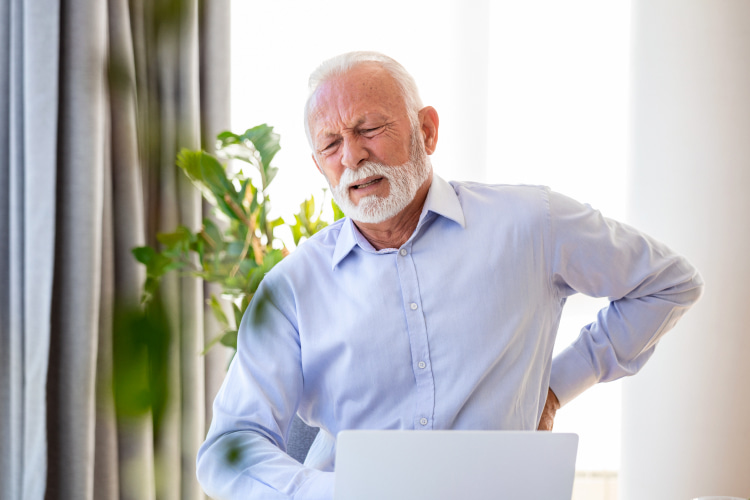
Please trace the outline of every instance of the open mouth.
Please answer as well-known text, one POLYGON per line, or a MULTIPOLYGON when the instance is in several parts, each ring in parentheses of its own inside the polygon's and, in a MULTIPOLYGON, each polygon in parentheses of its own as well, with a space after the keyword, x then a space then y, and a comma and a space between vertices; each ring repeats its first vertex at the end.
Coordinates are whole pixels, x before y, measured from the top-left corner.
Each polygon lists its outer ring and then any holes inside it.
POLYGON ((366 182, 359 184, 355 184, 351 186, 349 186, 353 189, 362 189, 373 185, 383 180, 383 177, 378 177, 366 181, 366 182))

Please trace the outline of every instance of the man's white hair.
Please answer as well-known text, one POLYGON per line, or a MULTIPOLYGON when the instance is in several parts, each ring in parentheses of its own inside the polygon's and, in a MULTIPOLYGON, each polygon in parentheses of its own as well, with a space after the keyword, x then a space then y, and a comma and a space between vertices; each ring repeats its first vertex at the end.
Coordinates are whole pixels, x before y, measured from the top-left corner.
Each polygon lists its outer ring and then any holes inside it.
POLYGON ((334 78, 342 75, 359 65, 369 63, 375 63, 390 74, 394 79, 403 97, 410 123, 413 129, 418 124, 418 113, 423 107, 415 80, 402 65, 395 60, 381 53, 370 51, 355 51, 339 55, 325 61, 318 66, 309 77, 308 86, 309 91, 304 113, 305 129, 310 147, 313 149, 309 118, 315 95, 320 85, 334 78))

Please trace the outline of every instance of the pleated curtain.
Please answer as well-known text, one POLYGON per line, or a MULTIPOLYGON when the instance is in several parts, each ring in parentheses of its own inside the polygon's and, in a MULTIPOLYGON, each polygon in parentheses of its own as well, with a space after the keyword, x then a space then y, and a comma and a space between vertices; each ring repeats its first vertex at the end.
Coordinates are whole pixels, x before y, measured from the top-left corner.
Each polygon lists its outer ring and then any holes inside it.
POLYGON ((156 435, 150 415, 125 417, 115 414, 112 393, 113 338, 118 308, 138 305, 145 272, 131 254, 132 247, 156 243, 156 234, 182 224, 197 229, 206 213, 198 193, 175 166, 175 156, 180 147, 211 149, 214 135, 229 126, 229 0, 2 0, 0 9, 0 500, 63 499, 204 499, 195 477, 195 456, 210 419, 210 404, 226 369, 226 353, 219 350, 202 357, 204 342, 217 333, 206 309, 204 284, 195 278, 171 276, 160 289, 171 332, 166 364, 169 392, 160 432, 156 435))

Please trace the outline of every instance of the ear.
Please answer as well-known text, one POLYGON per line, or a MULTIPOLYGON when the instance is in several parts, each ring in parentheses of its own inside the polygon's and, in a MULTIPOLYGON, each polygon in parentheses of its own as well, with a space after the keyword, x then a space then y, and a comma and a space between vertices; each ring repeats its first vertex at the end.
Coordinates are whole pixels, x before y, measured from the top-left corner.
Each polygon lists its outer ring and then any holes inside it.
POLYGON ((314 153, 311 153, 311 157, 316 167, 321 174, 325 175, 319 165, 317 161, 314 153))
POLYGON ((428 155, 432 155, 436 148, 438 137, 439 118, 436 110, 432 106, 427 106, 420 110, 418 114, 420 122, 420 126, 424 140, 425 148, 428 155))

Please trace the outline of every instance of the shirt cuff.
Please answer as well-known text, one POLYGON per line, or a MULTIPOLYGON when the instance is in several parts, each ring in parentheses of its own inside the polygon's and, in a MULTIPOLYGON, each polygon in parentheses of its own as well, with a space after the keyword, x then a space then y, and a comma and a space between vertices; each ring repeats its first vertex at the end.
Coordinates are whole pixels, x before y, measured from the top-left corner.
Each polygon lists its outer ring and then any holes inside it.
POLYGON ((592 368, 589 363, 573 346, 569 346, 554 358, 551 369, 550 382, 550 387, 557 397, 562 407, 590 387, 596 384, 598 380, 592 368))
POLYGON ((334 472, 313 471, 308 479, 303 483, 294 496, 292 500, 332 500, 334 487, 334 472))

